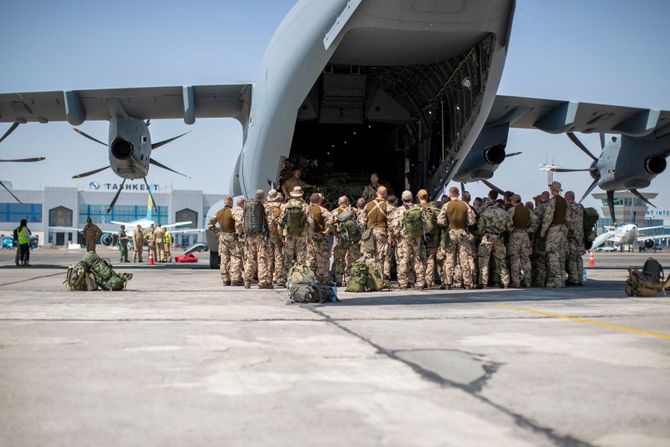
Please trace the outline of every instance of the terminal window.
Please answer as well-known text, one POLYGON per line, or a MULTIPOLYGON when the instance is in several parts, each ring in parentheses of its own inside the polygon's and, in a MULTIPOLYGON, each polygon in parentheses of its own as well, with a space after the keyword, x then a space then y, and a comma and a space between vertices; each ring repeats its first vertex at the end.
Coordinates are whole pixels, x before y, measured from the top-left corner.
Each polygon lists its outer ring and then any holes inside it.
MULTIPOLYGON (((129 222, 146 218, 147 210, 147 206, 121 205, 115 206, 110 213, 107 213, 107 205, 81 204, 79 211, 79 223, 83 225, 89 216, 95 224, 109 224, 112 220, 124 222, 129 222)), ((164 206, 158 206, 158 212, 154 211, 151 219, 157 223, 164 224, 168 222, 168 208, 164 206)))
POLYGON ((0 203, 0 222, 14 222, 19 223, 21 219, 26 219, 28 223, 38 223, 42 222, 42 204, 30 203, 18 204, 20 203, 0 203))

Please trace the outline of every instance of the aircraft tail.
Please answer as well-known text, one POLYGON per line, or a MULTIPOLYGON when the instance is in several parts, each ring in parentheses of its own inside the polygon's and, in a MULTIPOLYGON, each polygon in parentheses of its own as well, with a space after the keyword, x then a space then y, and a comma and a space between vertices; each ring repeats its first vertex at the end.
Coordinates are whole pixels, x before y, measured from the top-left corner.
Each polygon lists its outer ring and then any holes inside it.
POLYGON ((149 195, 148 198, 147 206, 147 210, 146 219, 149 220, 153 220, 153 205, 151 195, 149 195))

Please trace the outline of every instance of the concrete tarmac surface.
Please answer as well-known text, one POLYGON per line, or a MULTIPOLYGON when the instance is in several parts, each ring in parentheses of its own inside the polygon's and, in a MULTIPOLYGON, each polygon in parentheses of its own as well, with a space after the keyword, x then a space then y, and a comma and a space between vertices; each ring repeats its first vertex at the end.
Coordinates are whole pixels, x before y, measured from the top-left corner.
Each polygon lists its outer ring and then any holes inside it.
MULTIPOLYGON (((286 305, 287 289, 263 290, 221 286, 218 272, 206 268, 206 256, 196 265, 125 265, 117 270, 134 273, 126 292, 67 292, 64 288, 65 267, 78 261, 84 253, 41 248, 31 253, 32 268, 14 267, 12 251, 0 252, 0 446, 337 446, 548 446, 670 446, 670 297, 628 298, 623 291, 627 265, 641 265, 648 255, 654 256, 670 270, 669 255, 596 253, 596 268, 589 270, 585 288, 464 291, 397 291, 356 294, 337 291, 342 303, 323 305, 286 305)), ((116 261, 119 252, 102 247, 99 253, 116 261)))

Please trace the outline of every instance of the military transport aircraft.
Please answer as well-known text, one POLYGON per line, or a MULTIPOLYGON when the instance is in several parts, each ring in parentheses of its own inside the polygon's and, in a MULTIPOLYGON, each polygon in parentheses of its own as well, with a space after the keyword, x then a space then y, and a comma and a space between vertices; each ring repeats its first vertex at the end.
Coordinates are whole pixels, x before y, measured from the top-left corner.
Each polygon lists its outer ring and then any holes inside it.
POLYGON ((108 150, 111 168, 123 178, 145 178, 150 164, 150 137, 146 119, 182 118, 188 125, 203 117, 236 118, 243 127, 243 147, 236 161, 230 187, 232 195, 250 195, 278 179, 283 160, 295 154, 321 159, 331 174, 352 171, 352 165, 364 172, 376 171, 396 189, 427 187, 435 198, 449 180, 484 177, 487 173, 475 174, 477 166, 490 171, 504 159, 508 127, 532 128, 552 133, 573 132, 617 133, 622 135, 616 154, 604 151, 599 169, 600 181, 623 178, 627 190, 641 188, 662 171, 658 156, 664 159, 670 146, 670 112, 552 100, 496 96, 506 58, 515 7, 515 0, 470 0, 416 1, 402 0, 299 0, 280 24, 267 47, 256 82, 206 86, 159 87, 1 94, 0 99, 0 121, 15 123, 66 121, 76 127, 88 120, 109 120, 108 150))

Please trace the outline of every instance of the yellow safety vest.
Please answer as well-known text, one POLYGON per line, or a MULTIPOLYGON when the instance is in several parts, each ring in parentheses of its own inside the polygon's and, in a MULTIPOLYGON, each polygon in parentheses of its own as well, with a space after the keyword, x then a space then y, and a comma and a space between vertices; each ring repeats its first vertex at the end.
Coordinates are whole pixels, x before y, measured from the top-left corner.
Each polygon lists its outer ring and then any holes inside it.
POLYGON ((27 227, 23 226, 18 232, 18 236, 19 244, 22 245, 29 244, 29 233, 27 227))

